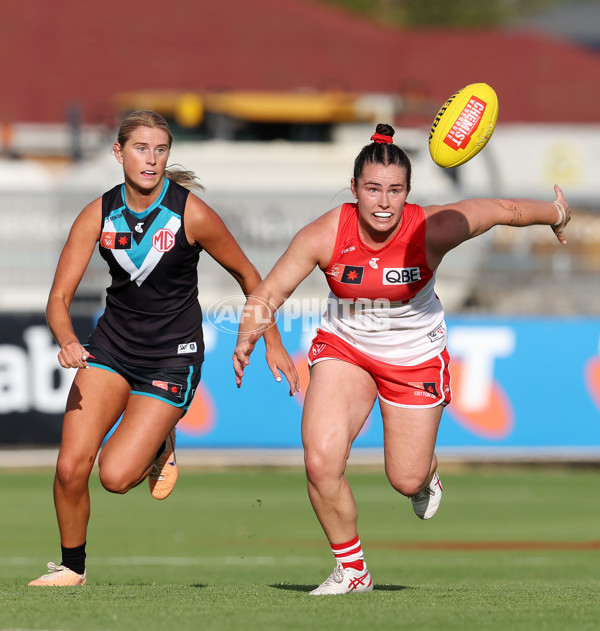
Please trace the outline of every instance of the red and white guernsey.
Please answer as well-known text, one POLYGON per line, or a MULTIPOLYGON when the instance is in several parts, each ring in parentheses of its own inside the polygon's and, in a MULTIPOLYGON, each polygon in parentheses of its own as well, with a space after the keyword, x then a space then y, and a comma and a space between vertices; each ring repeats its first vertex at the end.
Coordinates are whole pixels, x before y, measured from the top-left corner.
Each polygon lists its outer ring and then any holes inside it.
POLYGON ((443 308, 434 291, 435 273, 427 264, 425 246, 425 215, 422 207, 412 204, 405 204, 399 231, 384 248, 375 251, 364 244, 359 236, 357 205, 347 203, 342 205, 333 256, 325 272, 330 289, 327 309, 321 320, 321 329, 336 335, 365 354, 394 365, 414 365, 424 362, 442 352, 446 344, 446 331, 443 308))

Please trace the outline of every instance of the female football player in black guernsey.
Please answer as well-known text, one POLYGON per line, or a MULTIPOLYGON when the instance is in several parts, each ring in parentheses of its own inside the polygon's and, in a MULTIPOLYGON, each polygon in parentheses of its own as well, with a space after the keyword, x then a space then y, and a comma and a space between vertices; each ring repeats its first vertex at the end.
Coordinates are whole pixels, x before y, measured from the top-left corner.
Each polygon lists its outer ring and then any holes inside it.
MULTIPOLYGON (((72 586, 86 583, 85 560, 86 533, 90 514, 89 477, 101 445, 120 417, 120 422, 104 446, 98 458, 100 480, 107 491, 125 493, 148 477, 152 496, 161 500, 171 492, 177 476, 174 428, 191 403, 203 360, 202 316, 198 298, 197 264, 201 249, 207 252, 234 277, 247 296, 260 283, 260 277, 218 215, 187 188, 200 188, 193 172, 166 170, 173 137, 166 121, 154 112, 140 111, 128 115, 121 125, 113 153, 123 168, 125 181, 88 205, 76 218, 58 264, 47 307, 47 322, 60 348, 58 358, 62 367, 78 369, 67 402, 54 485, 54 497, 62 548, 62 564, 48 563, 49 572, 29 585, 72 586), (70 305, 97 243, 113 280, 107 291, 105 311, 85 346, 76 338, 69 315, 70 305)), ((282 345, 277 329, 273 327, 265 338, 267 362, 278 382, 282 371, 290 385, 290 395, 297 389, 298 379, 294 364, 282 345)))

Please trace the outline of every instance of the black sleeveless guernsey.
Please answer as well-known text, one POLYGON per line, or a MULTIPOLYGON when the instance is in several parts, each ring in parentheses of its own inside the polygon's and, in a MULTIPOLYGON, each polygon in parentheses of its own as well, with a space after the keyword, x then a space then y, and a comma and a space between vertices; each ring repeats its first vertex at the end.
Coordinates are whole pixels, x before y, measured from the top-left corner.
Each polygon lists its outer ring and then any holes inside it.
POLYGON ((184 223, 185 204, 190 191, 166 178, 160 196, 149 208, 140 213, 130 210, 126 205, 124 184, 118 185, 102 196, 102 231, 99 242, 99 253, 108 262, 112 283, 107 289, 106 308, 90 338, 91 343, 98 345, 116 358, 138 366, 154 365, 157 361, 164 366, 186 366, 202 362, 204 354, 202 330, 202 313, 198 298, 198 281, 197 266, 201 249, 198 245, 190 246, 185 236, 184 223))

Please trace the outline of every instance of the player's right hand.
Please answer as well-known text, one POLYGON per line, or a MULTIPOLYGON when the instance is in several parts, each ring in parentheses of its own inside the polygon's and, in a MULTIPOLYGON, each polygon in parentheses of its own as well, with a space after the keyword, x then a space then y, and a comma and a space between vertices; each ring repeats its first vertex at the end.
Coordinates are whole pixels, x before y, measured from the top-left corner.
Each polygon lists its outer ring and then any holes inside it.
POLYGON ((556 198, 554 202, 553 202, 559 213, 559 218, 558 222, 551 226, 557 238, 562 245, 567 245, 567 240, 564 234, 564 229, 571 219, 571 213, 569 205, 561 189, 557 184, 554 187, 556 198))
POLYGON ((236 384, 239 389, 241 386, 245 367, 248 366, 250 360, 250 356, 254 349, 258 340, 260 339, 261 335, 259 332, 252 332, 249 337, 239 341, 238 342, 232 357, 234 370, 236 378, 236 384))
POLYGON ((65 344, 61 349, 58 355, 59 364, 64 368, 89 368, 87 361, 89 354, 87 350, 77 341, 72 341, 65 344))

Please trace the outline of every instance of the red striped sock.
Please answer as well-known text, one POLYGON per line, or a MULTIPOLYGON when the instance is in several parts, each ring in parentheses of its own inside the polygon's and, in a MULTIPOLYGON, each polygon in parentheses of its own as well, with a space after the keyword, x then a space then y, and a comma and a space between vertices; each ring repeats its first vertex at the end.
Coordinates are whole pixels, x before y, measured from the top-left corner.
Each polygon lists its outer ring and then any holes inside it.
POLYGON ((332 544, 331 547, 337 562, 342 564, 343 568, 352 568, 361 571, 364 567, 364 557, 359 537, 357 536, 347 543, 337 544, 332 544))

